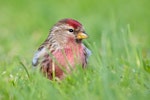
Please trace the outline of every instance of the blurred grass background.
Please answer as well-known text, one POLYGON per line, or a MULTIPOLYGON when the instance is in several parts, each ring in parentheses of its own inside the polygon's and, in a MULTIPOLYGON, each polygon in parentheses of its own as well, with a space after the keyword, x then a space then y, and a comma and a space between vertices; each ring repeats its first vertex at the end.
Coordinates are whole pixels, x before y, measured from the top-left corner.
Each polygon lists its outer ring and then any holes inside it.
POLYGON ((7 0, 3 1, 1 0, 0 3, 0 100, 24 100, 29 99, 36 100, 55 99, 74 100, 78 99, 83 100, 102 100, 149 100, 150 96, 150 45, 149 47, 150 39, 150 11, 149 0, 78 0, 54 0, 56 1, 48 0, 41 1, 39 0, 7 0), (85 72, 80 69, 72 74, 60 84, 48 80, 42 76, 39 72, 32 69, 31 64, 32 57, 35 51, 48 35, 49 30, 56 22, 63 18, 72 18, 77 20, 83 24, 90 37, 85 42, 92 51, 92 55, 89 60, 88 68, 85 72), (23 66, 20 62, 24 64, 24 68, 23 66), (27 72, 29 73, 29 78, 27 73, 27 72))

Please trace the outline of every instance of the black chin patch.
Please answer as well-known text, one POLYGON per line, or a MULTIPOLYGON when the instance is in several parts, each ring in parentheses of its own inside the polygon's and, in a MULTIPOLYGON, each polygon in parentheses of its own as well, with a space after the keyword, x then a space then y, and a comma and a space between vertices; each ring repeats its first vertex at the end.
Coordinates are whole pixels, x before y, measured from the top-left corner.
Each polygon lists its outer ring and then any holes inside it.
POLYGON ((82 39, 76 39, 77 44, 78 43, 81 43, 82 41, 82 39))

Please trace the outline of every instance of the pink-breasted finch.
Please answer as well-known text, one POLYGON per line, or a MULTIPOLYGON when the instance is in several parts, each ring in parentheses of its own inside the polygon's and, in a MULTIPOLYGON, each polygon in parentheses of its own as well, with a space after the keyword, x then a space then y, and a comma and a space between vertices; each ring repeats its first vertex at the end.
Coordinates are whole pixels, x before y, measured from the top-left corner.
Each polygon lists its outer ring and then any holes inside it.
POLYGON ((85 31, 82 25, 82 24, 77 21, 73 19, 67 18, 69 19, 63 19, 57 22, 52 28, 46 40, 43 42, 35 53, 32 61, 32 65, 35 66, 40 66, 40 70, 47 76, 47 78, 51 80, 55 78, 54 77, 60 80, 64 79, 68 73, 69 75, 75 68, 76 70, 77 65, 82 65, 83 68, 85 68, 87 64, 87 60, 91 52, 81 41, 89 36, 85 33, 85 31))

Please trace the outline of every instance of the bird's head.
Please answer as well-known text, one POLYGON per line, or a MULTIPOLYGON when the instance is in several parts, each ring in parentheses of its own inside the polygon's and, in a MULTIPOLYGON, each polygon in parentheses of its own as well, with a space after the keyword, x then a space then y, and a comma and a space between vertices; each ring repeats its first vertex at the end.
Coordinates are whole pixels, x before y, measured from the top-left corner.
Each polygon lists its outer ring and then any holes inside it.
POLYGON ((82 41, 82 39, 84 39, 88 37, 86 33, 85 32, 84 28, 83 28, 82 24, 77 21, 73 19, 63 19, 59 21, 58 21, 53 27, 50 32, 49 39, 50 37, 55 39, 56 40, 60 43, 63 44, 68 42, 72 42, 81 43, 82 41))

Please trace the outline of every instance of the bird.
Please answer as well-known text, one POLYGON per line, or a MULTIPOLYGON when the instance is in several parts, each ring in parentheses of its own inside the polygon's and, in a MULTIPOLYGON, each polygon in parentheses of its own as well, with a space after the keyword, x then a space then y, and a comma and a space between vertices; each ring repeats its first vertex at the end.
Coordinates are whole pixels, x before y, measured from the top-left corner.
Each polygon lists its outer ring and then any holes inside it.
POLYGON ((67 77, 67 75, 72 73, 73 69, 74 71, 78 65, 82 65, 81 66, 84 70, 87 66, 88 59, 91 54, 91 52, 84 44, 82 40, 88 38, 88 36, 82 24, 76 20, 71 18, 66 18, 58 21, 50 30, 47 38, 46 39, 39 47, 36 51, 33 57, 32 62, 33 67, 35 67, 39 66, 40 68, 40 70, 48 79, 53 80, 62 80, 67 77))

